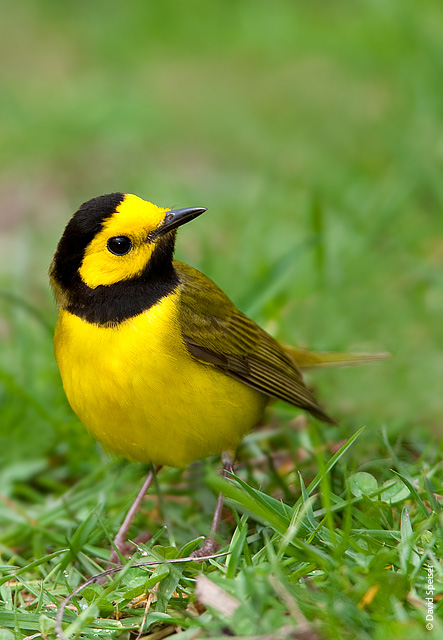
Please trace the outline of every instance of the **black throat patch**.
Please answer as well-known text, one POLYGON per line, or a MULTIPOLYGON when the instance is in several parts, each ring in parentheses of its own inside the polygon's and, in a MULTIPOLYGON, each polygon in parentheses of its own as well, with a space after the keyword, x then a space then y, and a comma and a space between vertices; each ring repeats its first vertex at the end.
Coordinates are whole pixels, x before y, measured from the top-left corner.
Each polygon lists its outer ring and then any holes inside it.
POLYGON ((91 289, 81 282, 77 291, 75 302, 66 307, 68 311, 88 322, 102 326, 115 326, 124 321, 140 314, 152 307, 164 297, 173 292, 179 283, 178 278, 174 271, 173 276, 167 279, 157 279, 149 283, 144 281, 140 278, 120 282, 107 286, 101 285, 95 289, 91 289))

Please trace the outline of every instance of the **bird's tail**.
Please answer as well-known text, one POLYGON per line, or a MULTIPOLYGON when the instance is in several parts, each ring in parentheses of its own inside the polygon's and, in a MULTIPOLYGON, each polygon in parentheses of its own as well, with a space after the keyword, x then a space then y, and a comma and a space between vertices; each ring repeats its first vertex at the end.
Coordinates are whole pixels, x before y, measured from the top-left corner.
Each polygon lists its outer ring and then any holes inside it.
POLYGON ((355 366, 375 363, 388 359, 392 356, 388 353, 353 353, 341 352, 311 351, 303 348, 299 348, 284 346, 285 350, 294 361, 300 369, 326 368, 355 366))

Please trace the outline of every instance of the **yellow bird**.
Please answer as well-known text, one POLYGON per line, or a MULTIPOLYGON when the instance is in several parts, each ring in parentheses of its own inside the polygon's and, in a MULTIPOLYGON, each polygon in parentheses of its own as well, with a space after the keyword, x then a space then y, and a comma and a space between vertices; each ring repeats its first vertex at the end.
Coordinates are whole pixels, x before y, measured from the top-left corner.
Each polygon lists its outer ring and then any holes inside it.
POLYGON ((50 267, 50 280, 60 312, 55 332, 55 354, 69 403, 87 429, 108 450, 140 462, 182 467, 197 459, 225 451, 234 451, 241 440, 259 421, 270 398, 281 399, 326 422, 334 422, 323 410, 303 381, 300 368, 357 364, 381 359, 382 354, 353 354, 315 353, 283 346, 240 311, 212 281, 194 268, 173 259, 176 229, 206 211, 203 207, 171 210, 157 206, 131 194, 114 193, 95 198, 83 204, 67 224, 50 267))

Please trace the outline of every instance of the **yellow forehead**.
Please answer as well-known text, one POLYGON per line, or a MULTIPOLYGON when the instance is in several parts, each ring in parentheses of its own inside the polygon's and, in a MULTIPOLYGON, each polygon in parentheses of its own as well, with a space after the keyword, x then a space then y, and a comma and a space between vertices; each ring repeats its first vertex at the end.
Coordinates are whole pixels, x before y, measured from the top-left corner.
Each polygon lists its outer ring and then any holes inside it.
POLYGON ((159 207, 132 194, 126 194, 123 200, 112 215, 104 221, 100 230, 86 248, 84 256, 79 271, 81 279, 92 289, 100 285, 108 285, 139 276, 146 266, 155 247, 156 241, 147 242, 148 234, 159 226, 164 220, 165 214, 169 209, 159 207), (120 256, 112 254, 107 248, 108 239, 115 236, 126 236, 131 239, 132 247, 128 254, 120 256))
POLYGON ((105 220, 102 226, 102 233, 108 237, 112 236, 125 235, 135 237, 145 236, 162 222, 168 209, 159 207, 152 203, 144 200, 137 196, 132 194, 126 194, 124 199, 116 209, 115 213, 110 217, 105 220))

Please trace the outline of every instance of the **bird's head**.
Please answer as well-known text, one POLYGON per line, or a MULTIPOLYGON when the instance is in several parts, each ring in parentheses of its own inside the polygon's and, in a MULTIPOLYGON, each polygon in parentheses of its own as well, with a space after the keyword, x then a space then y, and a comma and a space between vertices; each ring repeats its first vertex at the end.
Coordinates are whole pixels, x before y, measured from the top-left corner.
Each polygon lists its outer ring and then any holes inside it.
POLYGON ((59 302, 68 295, 71 289, 85 286, 93 290, 99 287, 142 278, 154 269, 159 273, 172 268, 172 259, 174 248, 176 228, 206 211, 202 206, 183 209, 171 209, 159 207, 132 194, 113 193, 94 198, 84 203, 69 221, 60 240, 50 268, 51 283, 59 302))

